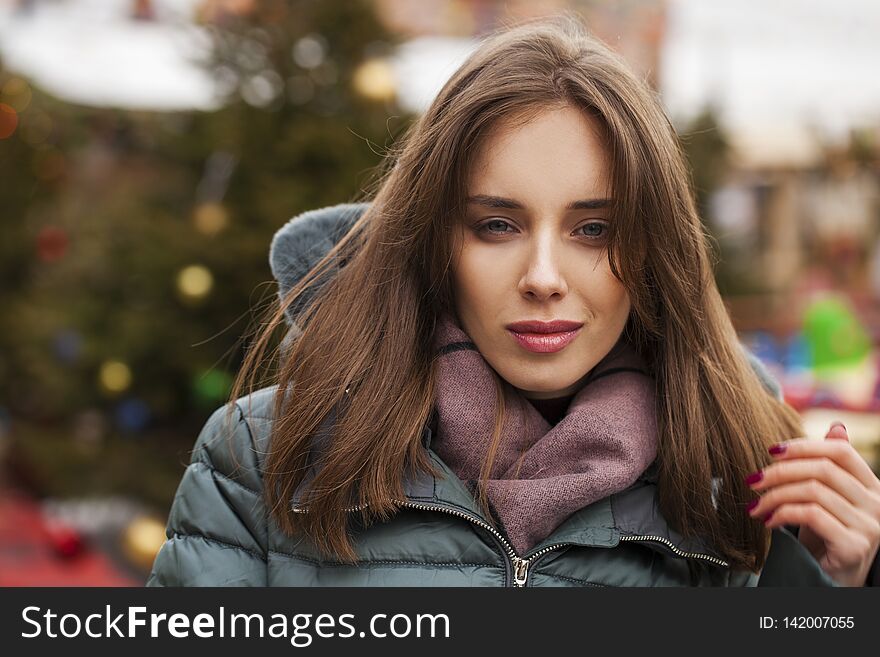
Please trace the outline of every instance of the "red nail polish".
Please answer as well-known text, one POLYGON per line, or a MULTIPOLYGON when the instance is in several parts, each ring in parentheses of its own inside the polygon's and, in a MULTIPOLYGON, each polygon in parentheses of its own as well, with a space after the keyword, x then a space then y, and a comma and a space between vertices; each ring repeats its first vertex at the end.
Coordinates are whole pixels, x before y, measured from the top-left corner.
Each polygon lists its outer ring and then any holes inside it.
POLYGON ((747 506, 746 511, 749 512, 757 506, 759 502, 759 499, 755 499, 751 501, 750 501, 747 506))
POLYGON ((763 479, 763 472, 759 470, 759 471, 751 474, 745 479, 746 483, 750 485, 757 483, 763 479))
POLYGON ((769 522, 772 517, 774 513, 774 511, 769 512, 764 518, 764 523, 765 525, 769 522))
POLYGON ((787 448, 787 444, 779 443, 781 444, 776 444, 772 446, 768 449, 769 453, 776 455, 781 454, 785 452, 787 448))

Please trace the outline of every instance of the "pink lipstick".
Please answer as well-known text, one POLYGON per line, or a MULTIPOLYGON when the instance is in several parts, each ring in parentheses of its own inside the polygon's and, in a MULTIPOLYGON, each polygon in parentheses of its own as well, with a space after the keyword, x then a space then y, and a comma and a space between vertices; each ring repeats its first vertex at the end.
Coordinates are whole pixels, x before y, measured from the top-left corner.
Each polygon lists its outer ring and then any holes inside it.
POLYGON ((531 320, 509 324, 505 327, 522 347, 529 351, 537 353, 554 353, 562 350, 574 339, 583 327, 583 323, 563 320, 556 320, 549 322, 531 320))

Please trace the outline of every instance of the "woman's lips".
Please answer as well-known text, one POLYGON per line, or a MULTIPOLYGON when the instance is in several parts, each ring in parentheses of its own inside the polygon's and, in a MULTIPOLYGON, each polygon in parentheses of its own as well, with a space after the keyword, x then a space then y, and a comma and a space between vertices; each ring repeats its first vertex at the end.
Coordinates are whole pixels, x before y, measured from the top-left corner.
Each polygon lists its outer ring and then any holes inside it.
POLYGON ((583 327, 572 330, 553 333, 522 333, 507 329, 510 333, 519 344, 524 348, 529 351, 537 353, 552 353, 560 351, 566 347, 577 335, 583 327))

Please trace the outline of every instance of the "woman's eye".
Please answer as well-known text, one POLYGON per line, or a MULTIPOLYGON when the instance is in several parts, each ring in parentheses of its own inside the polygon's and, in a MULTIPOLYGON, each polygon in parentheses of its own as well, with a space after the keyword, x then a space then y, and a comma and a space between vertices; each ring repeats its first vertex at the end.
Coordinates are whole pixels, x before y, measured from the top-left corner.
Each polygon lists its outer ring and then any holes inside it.
MULTIPOLYGON (((499 235, 512 234, 516 229, 507 221, 498 219, 494 219, 481 224, 478 228, 478 232, 494 235, 499 235)), ((603 222, 589 222, 576 230, 583 231, 580 235, 590 240, 596 241, 603 240, 607 231, 607 225, 603 222)))
POLYGON ((492 220, 483 224, 480 228, 481 231, 487 232, 493 234, 504 234, 512 231, 506 229, 511 228, 510 224, 502 220, 492 220))
POLYGON ((601 222, 592 222, 587 224, 586 224, 579 229, 584 231, 582 235, 591 239, 600 239, 605 236, 606 228, 605 224, 601 222))

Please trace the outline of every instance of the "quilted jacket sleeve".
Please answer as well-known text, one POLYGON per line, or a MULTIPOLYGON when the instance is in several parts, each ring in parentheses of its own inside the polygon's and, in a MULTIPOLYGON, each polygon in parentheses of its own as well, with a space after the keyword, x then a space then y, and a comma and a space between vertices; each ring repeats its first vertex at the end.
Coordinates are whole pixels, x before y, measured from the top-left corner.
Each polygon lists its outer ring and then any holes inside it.
POLYGON ((231 420, 227 422, 227 406, 217 409, 206 422, 197 439, 190 462, 178 487, 169 516, 166 532, 167 539, 156 558, 146 586, 266 586, 267 518, 263 500, 259 462, 250 427, 244 416, 240 404, 236 404, 231 420))

